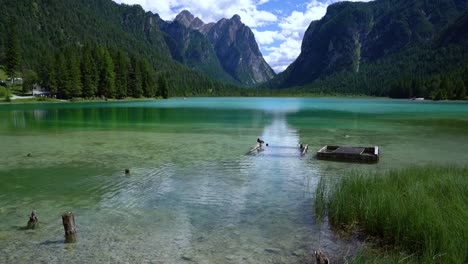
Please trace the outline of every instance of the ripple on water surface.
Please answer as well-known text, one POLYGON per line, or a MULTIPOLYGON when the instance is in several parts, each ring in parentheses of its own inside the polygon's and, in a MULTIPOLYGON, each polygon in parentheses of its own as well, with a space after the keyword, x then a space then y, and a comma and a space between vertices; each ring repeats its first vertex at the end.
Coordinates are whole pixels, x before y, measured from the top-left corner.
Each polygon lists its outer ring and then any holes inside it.
POLYGON ((316 184, 321 177, 331 186, 352 171, 380 171, 394 168, 432 163, 466 164, 466 160, 458 159, 468 152, 468 134, 468 106, 461 103, 416 103, 394 100, 239 98, 198 99, 100 104, 95 103, 15 106, 0 106, 0 140, 2 144, 0 174, 0 263, 23 263, 33 261, 49 263, 189 263, 303 263, 310 259, 310 249, 320 247, 336 256, 338 263, 343 255, 352 253, 357 244, 335 237, 325 222, 318 226, 313 219, 313 196, 316 184), (317 161, 312 153, 324 144, 361 145, 380 145, 383 156, 379 164, 372 165, 317 161), (67 210, 75 212, 78 229, 78 244, 64 246, 60 215, 67 210), (31 209, 38 210, 40 228, 33 231, 23 231, 31 209), (247 155, 247 151, 254 146, 258 136, 270 144, 263 151, 247 155), (301 157, 298 147, 300 142, 310 144, 310 154, 301 157), (130 175, 125 175, 124 168, 130 168, 130 175))

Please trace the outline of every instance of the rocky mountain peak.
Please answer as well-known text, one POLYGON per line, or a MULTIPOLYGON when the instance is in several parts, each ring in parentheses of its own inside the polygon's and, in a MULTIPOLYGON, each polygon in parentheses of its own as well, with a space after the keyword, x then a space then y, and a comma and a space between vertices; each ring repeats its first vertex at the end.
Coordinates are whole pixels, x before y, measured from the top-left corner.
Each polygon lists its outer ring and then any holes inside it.
POLYGON ((240 24, 241 20, 241 17, 237 14, 235 14, 231 19, 232 21, 239 22, 240 24))
POLYGON ((267 81, 274 77, 275 73, 265 61, 258 47, 253 33, 250 28, 241 22, 241 17, 236 14, 230 19, 222 19, 212 26, 206 35, 214 46, 218 56, 226 72, 227 72, 237 80, 242 83, 248 85, 255 85, 261 82, 267 81))
POLYGON ((273 71, 263 58, 260 52, 254 36, 250 28, 243 24, 240 16, 236 14, 230 19, 224 18, 215 23, 206 24, 200 19, 191 14, 187 9, 178 14, 173 22, 160 22, 160 26, 172 39, 170 46, 174 46, 173 50, 173 56, 183 63, 192 62, 190 66, 201 68, 205 67, 210 69, 205 72, 216 78, 220 71, 211 69, 208 65, 208 58, 216 58, 223 72, 229 75, 231 79, 241 84, 252 86, 258 83, 270 80, 275 75, 273 71), (194 46, 198 44, 196 52, 192 50, 194 46), (215 54, 211 55, 211 49, 215 54))
POLYGON ((187 10, 183 11, 177 15, 174 21, 176 21, 183 25, 187 28, 198 30, 203 33, 203 31, 206 31, 205 28, 207 26, 200 18, 196 17, 191 13, 187 10))
POLYGON ((187 27, 189 27, 192 22, 195 18, 188 10, 185 10, 183 11, 177 15, 174 21, 176 21, 183 25, 187 27))

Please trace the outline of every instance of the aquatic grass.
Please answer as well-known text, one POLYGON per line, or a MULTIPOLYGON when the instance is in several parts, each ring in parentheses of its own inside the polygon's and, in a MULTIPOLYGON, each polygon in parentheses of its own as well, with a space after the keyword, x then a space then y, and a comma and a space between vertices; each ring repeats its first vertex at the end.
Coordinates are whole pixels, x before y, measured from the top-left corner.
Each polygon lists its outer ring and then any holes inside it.
POLYGON ((325 182, 321 177, 316 187, 315 196, 314 206, 315 212, 315 216, 317 223, 321 223, 322 220, 325 215, 326 207, 325 187, 326 188, 325 182))
POLYGON ((414 264, 419 263, 417 259, 414 255, 410 255, 400 254, 392 252, 385 252, 385 255, 378 252, 366 251, 361 251, 349 261, 345 262, 352 264, 414 264))
POLYGON ((348 230, 358 228, 364 233, 378 239, 382 244, 391 246, 397 251, 405 252, 409 254, 415 254, 422 263, 466 263, 468 259, 468 227, 467 223, 468 215, 468 168, 438 167, 425 167, 391 171, 387 173, 371 175, 354 174, 342 180, 330 196, 328 207, 330 221, 334 227, 348 230))

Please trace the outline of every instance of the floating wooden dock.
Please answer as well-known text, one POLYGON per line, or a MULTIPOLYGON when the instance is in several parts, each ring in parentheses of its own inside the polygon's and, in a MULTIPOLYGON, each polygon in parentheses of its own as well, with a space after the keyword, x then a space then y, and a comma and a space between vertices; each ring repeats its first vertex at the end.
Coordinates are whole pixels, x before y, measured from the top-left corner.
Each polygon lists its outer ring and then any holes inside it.
POLYGON ((360 147, 338 146, 323 146, 317 153, 317 158, 320 159, 337 160, 344 161, 367 162, 377 162, 379 159, 379 150, 378 146, 370 147, 360 147))

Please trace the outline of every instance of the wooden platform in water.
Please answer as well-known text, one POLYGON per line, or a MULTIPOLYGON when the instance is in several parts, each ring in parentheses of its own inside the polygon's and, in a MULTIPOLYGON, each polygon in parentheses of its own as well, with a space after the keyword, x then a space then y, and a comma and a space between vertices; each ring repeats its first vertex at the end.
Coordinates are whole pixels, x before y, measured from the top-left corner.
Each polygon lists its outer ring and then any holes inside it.
MULTIPOLYGON (((302 145, 301 143, 301 146, 299 148, 290 146, 272 146, 264 145, 266 146, 257 145, 249 150, 247 153, 247 154, 251 155, 255 155, 266 150, 266 149, 271 148, 271 150, 286 149, 295 149, 299 150, 299 154, 300 156, 304 156, 308 152, 309 146, 308 144, 302 145)), ((272 154, 276 156, 281 155, 282 154, 274 153, 272 154)))
POLYGON ((370 147, 361 147, 339 146, 323 146, 317 153, 317 159, 324 159, 345 161, 366 162, 377 162, 379 159, 379 150, 378 146, 370 147))

